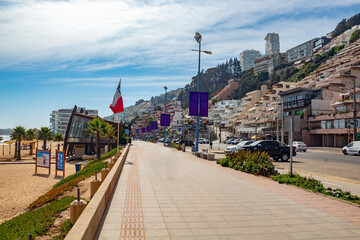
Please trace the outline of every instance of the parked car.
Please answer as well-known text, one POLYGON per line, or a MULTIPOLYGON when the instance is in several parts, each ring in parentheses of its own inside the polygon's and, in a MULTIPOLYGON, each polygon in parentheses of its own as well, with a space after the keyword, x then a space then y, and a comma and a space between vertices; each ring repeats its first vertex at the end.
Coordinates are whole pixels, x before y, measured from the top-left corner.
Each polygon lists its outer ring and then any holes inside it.
POLYGON ((238 144, 234 146, 230 146, 225 149, 224 152, 226 154, 231 153, 229 152, 234 152, 240 150, 240 149, 242 146, 246 146, 252 143, 253 142, 255 141, 253 140, 245 140, 247 141, 242 141, 238 143, 238 144))
POLYGON ((239 139, 235 139, 233 144, 237 144, 241 142, 243 140, 239 139))
POLYGON ((189 139, 181 139, 179 142, 180 146, 181 145, 185 143, 185 146, 194 146, 195 145, 193 141, 189 139))
POLYGON ((230 143, 233 139, 234 138, 229 138, 225 140, 224 143, 229 144, 230 144, 230 143))
POLYGON ((349 155, 347 154, 356 155, 360 155, 360 141, 354 141, 347 145, 348 146, 343 147, 342 151, 344 155, 349 155))
POLYGON ((305 152, 307 151, 307 147, 306 144, 300 141, 297 141, 293 142, 293 147, 297 148, 296 149, 296 151, 301 151, 305 152))
MULTIPOLYGON (((278 141, 268 140, 260 140, 252 143, 246 146, 244 146, 240 147, 240 150, 249 150, 252 152, 259 151, 263 151, 268 153, 274 160, 278 161, 288 161, 290 157, 290 146, 281 146, 279 142, 278 141)), ((293 149, 293 156, 296 156, 296 152, 294 148, 293 149)))
POLYGON ((199 144, 209 144, 209 140, 208 140, 204 138, 199 138, 199 144))

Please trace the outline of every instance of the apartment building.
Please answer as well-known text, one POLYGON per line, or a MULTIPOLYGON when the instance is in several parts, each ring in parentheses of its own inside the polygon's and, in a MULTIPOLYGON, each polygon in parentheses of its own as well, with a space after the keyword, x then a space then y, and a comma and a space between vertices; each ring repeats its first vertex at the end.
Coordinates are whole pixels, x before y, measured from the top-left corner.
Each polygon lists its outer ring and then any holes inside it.
MULTIPOLYGON (((68 124, 73 109, 60 109, 58 110, 53 110, 51 114, 50 115, 50 126, 51 130, 55 133, 61 133, 62 135, 66 135, 65 134, 68 124)), ((78 112, 83 113, 87 115, 94 116, 98 116, 98 110, 88 110, 84 107, 78 107, 77 110, 78 112)))
POLYGON ((240 64, 242 71, 246 71, 247 70, 254 67, 254 61, 260 58, 261 58, 261 54, 259 51, 252 49, 250 50, 246 50, 240 53, 239 58, 240 64))
POLYGON ((257 74, 264 71, 271 73, 271 69, 269 69, 269 66, 272 61, 273 60, 269 57, 264 57, 259 59, 258 59, 254 61, 254 73, 257 74))
POLYGON ((264 40, 266 40, 265 47, 265 55, 268 56, 276 55, 280 53, 280 49, 279 34, 277 33, 269 33, 265 36, 264 40))
POLYGON ((320 38, 314 38, 297 46, 290 49, 286 51, 288 64, 289 63, 292 63, 297 61, 309 58, 313 55, 314 43, 320 38))

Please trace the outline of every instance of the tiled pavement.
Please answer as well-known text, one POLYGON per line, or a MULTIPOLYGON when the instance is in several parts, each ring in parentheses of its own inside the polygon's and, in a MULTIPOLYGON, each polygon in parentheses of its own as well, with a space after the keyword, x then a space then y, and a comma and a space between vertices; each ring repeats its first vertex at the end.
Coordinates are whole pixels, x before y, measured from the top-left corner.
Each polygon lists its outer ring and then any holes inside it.
POLYGON ((131 148, 124 168, 97 235, 97 239, 141 239, 143 229, 145 234, 145 239, 277 239, 360 239, 360 208, 337 200, 332 199, 290 186, 282 185, 268 179, 247 174, 227 168, 223 168, 213 162, 197 158, 187 153, 144 142, 135 142, 131 148), (134 204, 141 199, 141 203, 134 204))

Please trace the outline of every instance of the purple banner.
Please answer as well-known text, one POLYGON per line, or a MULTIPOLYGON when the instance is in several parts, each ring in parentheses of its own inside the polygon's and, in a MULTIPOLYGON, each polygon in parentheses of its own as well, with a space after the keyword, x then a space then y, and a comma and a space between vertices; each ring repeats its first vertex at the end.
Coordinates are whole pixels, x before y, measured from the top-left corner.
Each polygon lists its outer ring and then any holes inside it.
POLYGON ((163 126, 170 126, 170 114, 161 114, 161 118, 160 125, 163 126))
POLYGON ((189 101, 189 115, 192 116, 197 116, 198 112, 198 99, 200 98, 200 107, 199 116, 202 117, 208 117, 208 92, 190 92, 189 101))
POLYGON ((136 133, 139 134, 139 129, 136 129, 136 133))
POLYGON ((158 122, 156 121, 152 121, 151 124, 151 130, 158 129, 158 122))
POLYGON ((151 132, 151 126, 146 126, 146 132, 151 132))
POLYGON ((141 130, 143 134, 146 130, 144 127, 143 127, 141 130))

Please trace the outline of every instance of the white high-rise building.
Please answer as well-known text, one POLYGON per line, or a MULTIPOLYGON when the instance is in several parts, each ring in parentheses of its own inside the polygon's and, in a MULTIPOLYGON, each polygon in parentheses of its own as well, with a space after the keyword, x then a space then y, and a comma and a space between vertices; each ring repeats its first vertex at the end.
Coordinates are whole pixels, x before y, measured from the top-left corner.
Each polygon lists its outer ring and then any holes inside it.
MULTIPOLYGON (((55 133, 60 133, 63 135, 65 135, 69 120, 73 109, 61 109, 57 110, 53 110, 51 114, 50 115, 50 126, 51 130, 55 133)), ((84 107, 78 107, 76 111, 81 112, 88 115, 94 116, 98 116, 98 110, 88 110, 84 107)))
POLYGON ((241 69, 243 71, 245 71, 253 67, 254 67, 254 61, 260 58, 261 56, 260 52, 256 50, 252 49, 250 50, 246 50, 240 53, 239 58, 241 69))
POLYGON ((264 40, 266 40, 265 49, 265 55, 268 56, 276 55, 280 53, 280 47, 279 38, 279 34, 277 33, 268 33, 265 38, 264 40))

